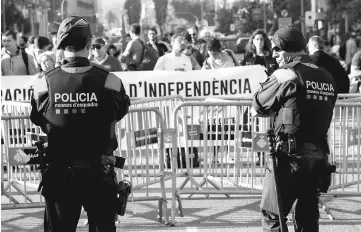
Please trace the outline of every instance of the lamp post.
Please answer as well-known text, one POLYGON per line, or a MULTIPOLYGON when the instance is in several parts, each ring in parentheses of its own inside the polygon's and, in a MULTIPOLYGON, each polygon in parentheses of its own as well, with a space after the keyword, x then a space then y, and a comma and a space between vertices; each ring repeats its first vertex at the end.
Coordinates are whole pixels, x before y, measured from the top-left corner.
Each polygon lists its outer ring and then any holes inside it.
POLYGON ((65 0, 62 0, 61 5, 61 16, 63 22, 64 19, 64 8, 65 0))

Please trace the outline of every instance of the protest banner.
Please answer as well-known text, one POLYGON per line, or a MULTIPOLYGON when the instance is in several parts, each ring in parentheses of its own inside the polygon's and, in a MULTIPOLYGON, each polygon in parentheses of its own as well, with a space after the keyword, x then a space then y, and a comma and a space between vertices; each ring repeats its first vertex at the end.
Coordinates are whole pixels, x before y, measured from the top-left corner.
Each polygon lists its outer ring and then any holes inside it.
MULTIPOLYGON (((173 71, 152 71, 130 72, 114 72, 122 81, 129 96, 132 97, 144 98, 168 96, 173 95, 181 95, 184 97, 206 97, 229 96, 234 96, 251 97, 258 87, 260 82, 266 78, 265 67, 259 66, 244 66, 240 67, 211 70, 200 70, 187 72, 173 71)), ((31 88, 31 84, 38 76, 2 76, 1 95, 2 101, 29 101, 33 92, 31 88)))

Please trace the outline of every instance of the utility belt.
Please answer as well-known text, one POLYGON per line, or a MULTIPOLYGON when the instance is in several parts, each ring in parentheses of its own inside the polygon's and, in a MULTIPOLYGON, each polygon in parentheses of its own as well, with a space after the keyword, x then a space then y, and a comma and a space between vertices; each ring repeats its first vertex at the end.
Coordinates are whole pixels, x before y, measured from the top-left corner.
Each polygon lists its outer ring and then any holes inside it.
POLYGON ((316 149, 323 149, 327 155, 329 152, 329 147, 326 138, 321 141, 305 141, 304 139, 300 138, 294 134, 290 134, 282 132, 279 132, 276 138, 276 151, 281 152, 283 152, 289 154, 294 154, 298 152, 296 151, 303 147, 307 147, 309 148, 313 147, 316 149))
MULTIPOLYGON (((114 156, 108 155, 102 155, 101 158, 101 165, 105 165, 118 168, 123 169, 125 161, 125 158, 121 157, 114 156)), ((70 166, 74 168, 94 168, 94 164, 87 161, 81 160, 74 160, 70 166)))

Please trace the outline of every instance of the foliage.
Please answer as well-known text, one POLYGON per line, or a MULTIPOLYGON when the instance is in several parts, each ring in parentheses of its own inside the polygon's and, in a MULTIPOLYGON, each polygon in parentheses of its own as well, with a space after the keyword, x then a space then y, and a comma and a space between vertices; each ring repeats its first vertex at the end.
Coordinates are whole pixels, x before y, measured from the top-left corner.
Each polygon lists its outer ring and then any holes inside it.
POLYGON ((361 1, 359 0, 328 0, 328 1, 330 7, 327 12, 327 15, 332 23, 338 23, 343 22, 344 18, 343 20, 342 14, 345 13, 347 14, 350 26, 357 23, 357 21, 361 19, 361 1))
POLYGON ((129 25, 140 22, 141 12, 141 8, 142 8, 141 4, 141 0, 126 0, 126 1, 124 4, 124 9, 128 10, 127 11, 128 21, 129 25))
POLYGON ((108 10, 106 14, 105 13, 105 18, 108 24, 109 28, 111 27, 114 22, 115 24, 117 20, 118 20, 116 15, 115 14, 112 10, 108 10))
POLYGON ((170 3, 173 5, 175 13, 176 16, 182 18, 186 19, 189 22, 195 22, 196 20, 194 16, 196 16, 198 20, 201 20, 202 19, 201 10, 201 3, 199 2, 191 2, 187 0, 174 0, 170 3))
POLYGON ((155 5, 156 18, 157 24, 158 24, 160 28, 162 28, 166 20, 167 16, 167 12, 168 0, 153 0, 155 5))
POLYGON ((224 34, 228 34, 231 32, 230 29, 230 24, 234 23, 233 22, 233 16, 232 11, 224 9, 221 9, 217 11, 216 18, 216 31, 220 32, 224 34))
MULTIPOLYGON (((249 1, 242 1, 237 3, 233 6, 232 10, 234 14, 238 12, 239 9, 244 9, 241 14, 240 31, 242 33, 250 33, 259 28, 264 28, 263 11, 264 7, 263 4, 256 1, 251 2, 249 1), (258 8, 261 9, 261 16, 260 20, 254 20, 252 14, 254 9, 258 8)), ((273 5, 268 4, 267 3, 265 7, 266 11, 266 22, 271 21, 271 24, 267 23, 268 34, 272 34, 278 28, 277 22, 277 18, 281 16, 281 11, 286 9, 288 13, 288 17, 291 17, 293 22, 296 22, 296 26, 300 26, 299 20, 301 15, 301 9, 300 0, 273 0, 273 5), (274 13, 276 14, 276 18, 274 17, 274 13)), ((310 9, 310 0, 304 0, 304 10, 306 11, 310 9)))
POLYGON ((5 13, 5 22, 2 21, 2 24, 1 26, 3 31, 12 29, 13 31, 15 28, 15 24, 19 30, 23 29, 24 34, 28 34, 31 30, 31 26, 29 20, 25 19, 21 11, 18 10, 15 5, 13 1, 6 1, 5 4, 5 10, 3 10, 5 13), (6 23, 6 25, 2 25, 5 23, 6 23))

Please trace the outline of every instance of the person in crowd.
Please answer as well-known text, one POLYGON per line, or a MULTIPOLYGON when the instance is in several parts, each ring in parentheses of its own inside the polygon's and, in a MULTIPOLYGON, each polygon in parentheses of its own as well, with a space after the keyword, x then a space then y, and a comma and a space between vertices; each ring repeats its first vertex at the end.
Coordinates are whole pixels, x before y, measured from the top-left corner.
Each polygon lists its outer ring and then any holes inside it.
POLYGON ((40 62, 41 69, 40 73, 39 78, 41 77, 47 72, 51 70, 55 67, 56 62, 56 58, 54 53, 50 51, 45 51, 47 52, 42 53, 38 56, 39 64, 40 62))
POLYGON ((126 70, 133 71, 138 70, 139 66, 142 61, 144 53, 144 43, 140 38, 141 28, 139 24, 132 24, 130 28, 130 35, 132 40, 128 42, 125 51, 121 54, 119 58, 121 62, 126 64, 126 70))
POLYGON ((278 68, 277 64, 271 53, 271 43, 269 39, 264 31, 260 29, 257 29, 252 35, 249 40, 247 45, 246 46, 246 52, 244 58, 241 63, 242 67, 244 65, 260 65, 264 66, 267 70, 267 74, 270 75, 278 68))
POLYGON ((319 36, 314 36, 309 39, 307 46, 310 56, 313 61, 313 63, 320 67, 322 67, 329 71, 335 80, 338 93, 349 93, 350 81, 347 74, 345 70, 340 63, 340 62, 330 55, 323 50, 325 45, 325 41, 319 36))
POLYGON ((194 49, 192 46, 191 36, 187 33, 186 35, 185 33, 185 39, 186 43, 185 48, 183 52, 183 54, 190 58, 192 65, 192 70, 200 70, 201 68, 201 67, 196 58, 197 55, 201 57, 202 57, 198 50, 194 49))
POLYGON ((35 47, 34 42, 36 36, 29 36, 28 41, 28 45, 26 49, 25 50, 26 52, 34 57, 34 45, 35 47))
POLYGON ((16 43, 17 37, 16 33, 10 30, 2 34, 2 46, 4 46, 4 49, 1 55, 1 75, 5 76, 18 75, 33 75, 37 73, 37 70, 33 56, 27 53, 18 47, 16 43))
POLYGON ((350 75, 349 76, 351 84, 350 93, 361 93, 361 51, 358 51, 354 56, 352 60, 350 71, 350 75))
POLYGON ((169 51, 164 43, 159 43, 157 37, 157 29, 155 27, 148 29, 148 40, 147 44, 153 47, 157 52, 159 56, 160 57, 167 53, 169 51))
POLYGON ((350 38, 347 40, 346 45, 346 53, 345 60, 347 67, 347 73, 349 74, 350 72, 351 64, 353 56, 356 54, 357 50, 356 36, 356 32, 351 32, 350 34, 350 38))
POLYGON ((228 50, 222 50, 222 46, 220 42, 217 38, 214 38, 207 42, 206 46, 209 57, 206 59, 202 67, 202 70, 211 69, 215 69, 233 67, 239 66, 232 51, 227 49, 228 50))
POLYGON ((48 138, 48 144, 46 156, 47 167, 43 173, 40 188, 45 201, 44 230, 48 232, 67 231, 76 231, 82 208, 86 209, 89 222, 89 231, 116 232, 114 217, 116 213, 117 191, 116 173, 114 171, 114 161, 118 159, 117 166, 122 168, 125 160, 121 158, 116 158, 113 153, 118 147, 115 131, 115 125, 128 113, 130 101, 120 78, 100 67, 91 65, 87 58, 92 40, 91 28, 86 19, 78 16, 70 16, 62 21, 57 36, 57 48, 64 51, 65 59, 63 65, 46 73, 44 78, 37 79, 33 85, 34 93, 31 103, 32 107, 30 119, 35 125, 39 126, 48 138), (79 99, 74 103, 74 98, 79 99))
POLYGON ((116 58, 118 58, 118 57, 120 54, 120 52, 115 45, 109 45, 108 48, 107 53, 109 53, 107 54, 116 58))
POLYGON ((192 38, 190 34, 186 32, 187 33, 183 33, 185 37, 186 44, 186 48, 183 53, 189 57, 191 58, 193 68, 193 70, 196 66, 197 70, 199 65, 201 68, 204 62, 204 59, 201 53, 196 49, 194 47, 192 43, 192 38), (198 67, 194 62, 194 59, 198 63, 198 67))
POLYGON ((28 38, 25 36, 21 36, 19 40, 19 48, 23 50, 24 52, 27 47, 28 38))
POLYGON ((178 33, 173 35, 172 40, 172 51, 159 58, 153 70, 179 71, 191 71, 192 69, 192 64, 190 58, 183 54, 182 52, 185 50, 186 46, 186 42, 183 34, 178 33))
POLYGON ((169 52, 170 51, 172 50, 171 43, 171 38, 173 35, 173 33, 165 33, 167 34, 163 34, 165 35, 161 37, 161 42, 166 45, 166 46, 169 52))
POLYGON ((52 45, 52 50, 50 50, 54 53, 56 53, 56 42, 57 32, 53 32, 49 33, 50 42, 51 40, 53 47, 52 45))
POLYGON ((195 49, 199 51, 202 55, 204 60, 205 59, 208 57, 206 46, 206 42, 203 39, 199 38, 199 31, 197 26, 193 26, 188 29, 188 33, 190 34, 192 38, 192 42, 195 49))
POLYGON ((206 30, 205 30, 201 32, 203 33, 202 34, 201 38, 206 42, 210 41, 212 39, 211 32, 206 30))
POLYGON ((93 40, 91 46, 92 53, 95 57, 90 61, 93 63, 102 67, 110 72, 113 72, 122 71, 122 68, 120 63, 118 59, 114 57, 107 54, 107 48, 105 42, 102 37, 98 37, 94 39, 93 40))
POLYGON ((34 53, 35 57, 36 65, 40 71, 40 64, 37 58, 38 58, 39 55, 44 52, 48 50, 46 49, 52 44, 50 40, 46 37, 42 36, 36 36, 34 40, 34 53))
POLYGON ((57 48, 55 55, 56 59, 55 57, 55 67, 58 67, 62 65, 65 58, 64 53, 64 51, 62 50, 58 50, 57 48))
POLYGON ((264 81, 254 95, 252 106, 253 116, 271 117, 271 127, 274 131, 276 137, 277 161, 277 173, 278 185, 284 215, 279 215, 272 160, 268 164, 264 181, 261 204, 262 221, 263 231, 280 231, 281 226, 287 232, 286 218, 296 200, 294 216, 294 226, 296 232, 307 231, 319 231, 319 217, 318 200, 321 177, 326 168, 328 148, 327 143, 327 133, 333 116, 333 112, 337 96, 336 84, 332 76, 328 71, 313 64, 309 57, 304 51, 306 47, 306 41, 301 31, 295 27, 290 26, 279 29, 272 38, 272 44, 273 56, 281 67, 264 81), (319 91, 318 87, 321 83, 328 88, 323 91, 319 91), (279 221, 280 216, 282 220, 282 225, 279 221))

